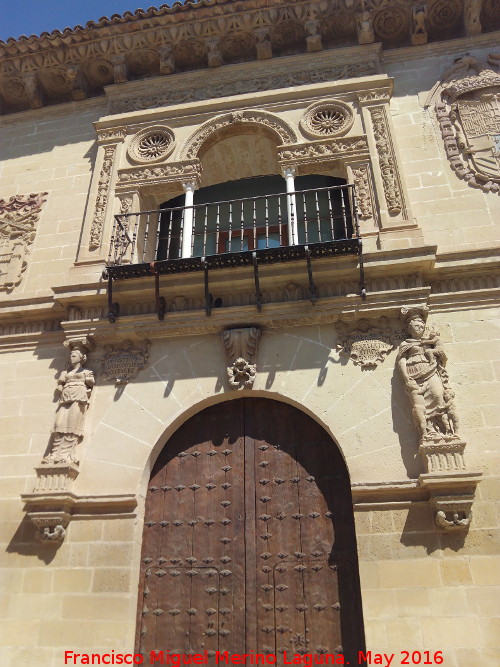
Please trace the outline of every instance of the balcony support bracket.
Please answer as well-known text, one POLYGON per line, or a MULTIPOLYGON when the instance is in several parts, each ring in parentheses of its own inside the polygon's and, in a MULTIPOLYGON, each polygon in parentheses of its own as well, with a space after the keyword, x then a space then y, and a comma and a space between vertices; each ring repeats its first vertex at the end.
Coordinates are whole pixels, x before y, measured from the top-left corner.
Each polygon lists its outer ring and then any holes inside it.
POLYGON ((255 290, 256 304, 259 314, 262 310, 262 294, 260 290, 260 285, 259 272, 257 254, 254 250, 252 253, 253 266, 254 272, 255 290))
POLYGON ((309 247, 306 245, 304 248, 306 257, 307 267, 308 273, 309 283, 310 301, 314 306, 317 300, 317 296, 316 289, 313 277, 312 266, 310 251, 309 247))
POLYGON ((364 268, 362 249, 362 239, 358 235, 359 251, 359 260, 360 282, 360 291, 361 297, 364 301, 366 298, 366 284, 364 268))
POLYGON ((107 281, 108 311, 108 318, 110 323, 115 323, 120 311, 120 307, 118 303, 113 301, 113 281, 111 276, 108 271, 107 274, 107 281))
POLYGON ((159 281, 160 276, 156 269, 155 264, 153 261, 151 264, 151 269, 154 273, 155 279, 155 306, 158 318, 161 321, 163 321, 165 316, 166 310, 166 301, 164 297, 160 295, 159 286, 160 288, 159 281))
POLYGON ((204 256, 201 261, 204 271, 205 298, 205 309, 207 317, 211 316, 212 312, 213 299, 212 295, 209 290, 209 269, 208 262, 204 256))

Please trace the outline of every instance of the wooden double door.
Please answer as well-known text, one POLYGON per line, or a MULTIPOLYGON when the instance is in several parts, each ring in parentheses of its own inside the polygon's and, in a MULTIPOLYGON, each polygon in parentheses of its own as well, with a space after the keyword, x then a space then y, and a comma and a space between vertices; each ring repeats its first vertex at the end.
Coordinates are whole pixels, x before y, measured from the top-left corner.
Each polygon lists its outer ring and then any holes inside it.
POLYGON ((363 631, 350 484, 345 465, 335 444, 319 425, 300 411, 283 403, 263 398, 243 398, 212 406, 190 419, 171 437, 156 462, 148 488, 141 565, 141 588, 139 594, 137 650, 145 655, 153 650, 189 654, 222 651, 239 654, 250 651, 277 655, 278 665, 286 654, 340 653, 357 665, 357 651, 364 648, 363 631))

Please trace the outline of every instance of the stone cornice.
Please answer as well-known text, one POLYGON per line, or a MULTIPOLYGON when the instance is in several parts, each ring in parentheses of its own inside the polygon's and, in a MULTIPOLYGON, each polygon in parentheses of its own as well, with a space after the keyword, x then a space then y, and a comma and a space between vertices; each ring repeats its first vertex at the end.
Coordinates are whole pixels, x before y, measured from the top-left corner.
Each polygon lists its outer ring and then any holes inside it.
MULTIPOLYGON (((88 23, 85 28, 80 27, 0 43, 0 100, 3 113, 40 108, 47 104, 75 101, 102 94, 105 85, 122 83, 128 80, 170 75, 177 72, 217 68, 232 63, 270 60, 284 55, 320 52, 340 46, 368 45, 380 42, 386 48, 399 50, 402 45, 421 50, 430 37, 440 39, 441 35, 460 37, 463 32, 463 0, 440 0, 440 11, 432 4, 423 14, 405 0, 395 0, 389 4, 373 0, 311 0, 292 0, 284 4, 279 0, 203 0, 199 2, 136 12, 88 23)), ((476 40, 482 28, 479 15, 465 25, 465 32, 476 40)), ((496 27, 487 3, 481 16, 485 28, 496 27)))

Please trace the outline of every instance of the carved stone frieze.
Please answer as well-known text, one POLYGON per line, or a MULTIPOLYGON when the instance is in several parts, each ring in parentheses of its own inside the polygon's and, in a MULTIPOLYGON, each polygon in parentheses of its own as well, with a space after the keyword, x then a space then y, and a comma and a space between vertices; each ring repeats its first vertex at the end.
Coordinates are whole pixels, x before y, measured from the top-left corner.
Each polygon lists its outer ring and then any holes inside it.
POLYGON ((248 328, 227 329, 223 332, 222 337, 226 349, 227 361, 228 361, 227 372, 229 383, 232 389, 250 389, 253 385, 256 373, 256 359, 258 347, 261 335, 261 330, 257 327, 246 327, 248 328))
POLYGON ((83 439, 85 416, 95 379, 92 371, 84 368, 90 346, 90 342, 79 339, 66 341, 64 345, 70 349, 70 363, 68 371, 63 371, 58 380, 57 390, 60 396, 48 454, 44 458, 41 464, 74 464, 78 466, 77 447, 83 439))
POLYGON ((343 158, 347 155, 351 156, 359 153, 368 154, 368 145, 365 136, 356 136, 337 139, 323 140, 315 141, 299 144, 278 147, 278 156, 280 163, 283 167, 297 163, 318 162, 325 160, 338 159, 343 158))
POLYGON ((148 360, 149 356, 150 342, 145 340, 138 344, 128 340, 119 343, 104 345, 105 354, 101 361, 102 368, 104 379, 113 381, 117 384, 125 384, 134 379, 140 370, 144 368, 148 360))
POLYGON ((355 364, 359 365, 364 369, 375 368, 379 363, 383 362, 386 356, 394 349, 394 345, 391 339, 391 331, 388 318, 383 317, 380 321, 380 326, 375 326, 369 320, 363 319, 359 320, 356 324, 356 328, 351 330, 343 323, 338 323, 337 325, 341 338, 337 348, 341 355, 351 359, 355 364))
POLYGON ((398 174, 397 165, 387 123, 384 106, 370 106, 369 109, 372 121, 373 129, 382 179, 385 197, 389 213, 394 214, 398 214, 402 212, 403 208, 403 199, 398 174))
MULTIPOLYGON (((273 67, 273 71, 277 69, 276 73, 270 73, 268 68, 262 71, 254 72, 249 76, 239 72, 237 77, 234 73, 226 73, 218 79, 217 83, 207 85, 206 78, 193 77, 188 86, 183 82, 176 81, 168 90, 152 94, 145 91, 143 95, 121 99, 111 99, 109 106, 110 113, 123 113, 131 111, 193 102, 220 97, 287 88, 293 86, 319 83, 375 74, 379 72, 378 64, 375 59, 370 58, 363 62, 351 62, 323 65, 314 64, 301 67, 300 71, 286 69, 281 73, 278 67, 273 67)), ((268 42, 259 43, 257 47, 263 49, 268 42)))
POLYGON ((127 127, 113 127, 115 128, 103 129, 98 129, 97 132, 98 141, 101 142, 112 141, 116 142, 121 141, 127 136, 127 127))
POLYGON ((427 29, 427 8, 426 4, 422 3, 420 4, 413 5, 412 10, 411 35, 412 45, 419 45, 427 43, 428 38, 427 29))
POLYGON ((457 27, 460 21, 462 13, 462 4, 461 0, 432 0, 432 2, 428 2, 428 20, 431 28, 433 28, 439 31, 451 30, 457 27))
POLYGON ((376 102, 389 102, 391 97, 392 90, 389 86, 373 89, 358 91, 357 94, 358 100, 361 105, 376 102))
POLYGON ((139 167, 120 170, 118 177, 118 186, 127 185, 134 185, 175 182, 189 180, 197 180, 201 174, 201 162, 197 159, 178 161, 162 165, 156 165, 149 167, 139 167))
POLYGON ((116 149, 116 145, 112 144, 104 147, 104 156, 98 183, 94 214, 90 230, 90 234, 89 249, 98 249, 101 245, 107 206, 110 192, 111 176, 116 149))
POLYGON ((352 109, 346 104, 338 100, 331 99, 319 102, 312 105, 306 110, 300 122, 300 126, 303 133, 307 136, 314 138, 325 138, 341 136, 347 133, 354 123, 354 115, 352 109))
POLYGON ((36 234, 36 229, 40 215, 42 205, 45 201, 46 192, 38 194, 18 195, 5 199, 0 199, 0 290, 10 291, 21 282, 23 273, 26 269, 30 246, 33 242, 36 234))
POLYGON ((297 137, 293 129, 283 120, 278 116, 265 111, 255 110, 245 110, 224 114, 216 117, 201 125, 188 140, 182 149, 180 157, 184 159, 190 159, 197 158, 201 147, 206 142, 214 135, 224 129, 235 125, 246 124, 263 126, 271 132, 278 144, 289 144, 297 141, 297 137))
POLYGON ((429 470, 435 463, 433 451, 437 451, 438 459, 452 470, 460 469, 460 464, 454 454, 461 455, 463 451, 459 446, 455 453, 455 445, 459 443, 458 433, 459 421, 454 402, 454 393, 450 387, 446 364, 447 359, 437 331, 433 330, 426 330, 428 311, 427 307, 403 307, 400 312, 410 336, 400 344, 396 361, 397 367, 403 380, 410 404, 414 421, 421 443, 424 447, 423 453, 429 461, 429 470), (447 447, 448 442, 452 442, 451 457, 440 458, 439 447, 447 447))
POLYGON ((443 77, 444 81, 439 86, 438 98, 435 107, 447 157, 453 170, 471 185, 488 192, 500 192, 500 74, 473 58, 467 57, 456 63, 443 77))

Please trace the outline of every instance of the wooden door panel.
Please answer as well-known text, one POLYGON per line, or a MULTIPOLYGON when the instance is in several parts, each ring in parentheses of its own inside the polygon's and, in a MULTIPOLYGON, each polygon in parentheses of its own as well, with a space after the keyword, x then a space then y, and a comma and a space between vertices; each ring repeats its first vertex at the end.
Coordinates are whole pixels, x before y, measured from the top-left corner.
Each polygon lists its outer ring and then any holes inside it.
POLYGON ((285 404, 261 398, 245 398, 210 407, 185 423, 168 442, 154 468, 148 490, 141 569, 138 639, 139 652, 158 650, 185 653, 228 651, 233 654, 248 651, 276 654, 281 665, 283 654, 336 652, 347 641, 346 660, 364 647, 349 480, 339 452, 323 429, 304 414, 285 404))

